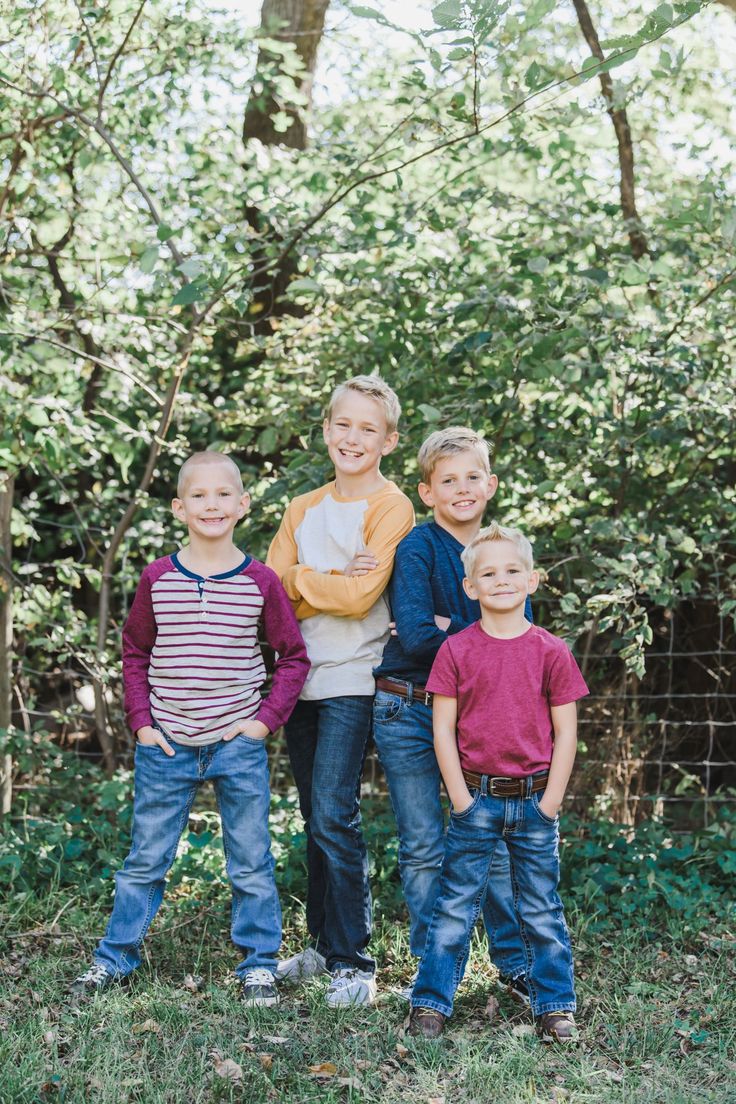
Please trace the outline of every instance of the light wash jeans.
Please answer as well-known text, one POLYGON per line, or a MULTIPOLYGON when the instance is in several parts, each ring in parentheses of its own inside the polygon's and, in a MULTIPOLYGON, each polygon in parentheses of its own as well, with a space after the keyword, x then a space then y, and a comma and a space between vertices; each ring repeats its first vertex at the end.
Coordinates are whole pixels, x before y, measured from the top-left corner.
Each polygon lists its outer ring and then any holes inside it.
POLYGON ((367 744, 371 730, 372 696, 357 695, 298 702, 285 728, 290 761, 296 783, 307 836, 308 885, 306 909, 307 926, 316 948, 325 958, 329 971, 344 966, 375 972, 375 961, 366 952, 371 933, 372 916, 367 853, 361 829, 360 784, 367 744))
MULTIPOLYGON (((420 701, 411 701, 380 689, 374 699, 374 739, 387 782, 399 836, 399 868, 410 920, 410 949, 413 956, 422 957, 427 931, 440 885, 440 870, 445 848, 445 820, 440 795, 441 777, 433 746, 432 707, 420 701)), ((491 960, 501 974, 514 978, 526 972, 526 960, 513 899, 507 848, 501 842, 494 855, 488 889, 482 907, 491 960)))
POLYGON ((514 901, 517 908, 526 959, 526 976, 534 1016, 550 1011, 574 1011, 576 1007, 571 946, 558 889, 559 877, 558 820, 547 817, 539 807, 539 794, 508 798, 486 796, 485 775, 481 790, 471 790, 473 803, 459 815, 451 813, 439 895, 435 906, 412 999, 412 1006, 433 1008, 450 1016, 455 992, 462 978, 467 962, 470 936, 486 891, 491 863, 500 842, 505 841, 509 852, 514 901))
POLYGON ((176 755, 169 758, 159 746, 136 745, 132 848, 116 878, 116 890, 112 914, 105 934, 93 956, 114 976, 128 975, 140 964, 142 940, 162 901, 165 881, 200 784, 213 782, 221 818, 227 872, 232 888, 231 938, 244 957, 234 971, 242 978, 249 969, 264 967, 275 972, 281 937, 281 912, 276 888, 268 827, 269 805, 269 777, 265 742, 240 735, 231 740, 194 748, 174 744, 176 755))

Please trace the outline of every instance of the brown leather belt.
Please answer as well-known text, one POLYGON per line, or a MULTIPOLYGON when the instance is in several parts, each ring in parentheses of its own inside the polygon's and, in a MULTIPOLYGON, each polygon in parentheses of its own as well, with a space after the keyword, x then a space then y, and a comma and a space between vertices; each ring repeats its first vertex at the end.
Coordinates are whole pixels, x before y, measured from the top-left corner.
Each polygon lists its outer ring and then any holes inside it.
MULTIPOLYGON (((527 790, 528 777, 519 778, 501 777, 494 777, 463 770, 462 774, 467 785, 474 789, 482 789, 482 778, 487 778, 487 795, 500 797, 513 796, 526 796, 527 790)), ((531 793, 537 793, 547 788, 548 772, 544 773, 532 776, 531 793)))
POLYGON ((394 694, 410 701, 416 701, 425 705, 430 705, 432 702, 433 694, 423 686, 408 682, 399 682, 384 678, 376 678, 376 688, 383 691, 394 694))

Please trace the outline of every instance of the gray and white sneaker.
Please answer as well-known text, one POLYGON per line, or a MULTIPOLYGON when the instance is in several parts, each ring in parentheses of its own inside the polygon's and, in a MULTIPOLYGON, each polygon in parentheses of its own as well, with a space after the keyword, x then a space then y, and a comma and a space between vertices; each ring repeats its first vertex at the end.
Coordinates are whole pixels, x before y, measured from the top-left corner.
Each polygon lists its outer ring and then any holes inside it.
POLYGON ((507 975, 499 974, 497 981, 499 986, 505 990, 513 1000, 522 1005, 526 1006, 530 1006, 530 995, 526 976, 522 974, 514 978, 507 975))
POLYGON ((328 973, 325 958, 310 945, 303 950, 284 960, 279 961, 277 965, 276 978, 278 982, 294 983, 323 974, 328 973))
POLYGON ((82 974, 75 978, 68 988, 70 995, 78 997, 83 996, 91 996, 108 988, 112 984, 119 983, 124 980, 121 976, 110 973, 101 962, 94 960, 91 966, 82 974))
POLYGON ((377 991, 376 979, 373 973, 355 968, 342 966, 332 971, 332 979, 325 995, 326 1004, 332 1008, 359 1005, 368 1005, 374 1002, 377 991))
POLYGON ((276 977, 271 971, 265 968, 256 968, 247 971, 242 982, 241 996, 246 1007, 266 1007, 278 1005, 280 999, 276 985, 276 977))

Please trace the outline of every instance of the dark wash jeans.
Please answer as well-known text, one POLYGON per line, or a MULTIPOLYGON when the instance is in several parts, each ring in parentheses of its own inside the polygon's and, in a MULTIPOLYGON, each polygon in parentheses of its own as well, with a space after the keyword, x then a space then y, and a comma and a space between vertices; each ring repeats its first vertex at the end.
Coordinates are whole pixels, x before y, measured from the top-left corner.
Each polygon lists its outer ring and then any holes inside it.
MULTIPOLYGON (((402 885, 410 917, 410 948, 413 955, 421 957, 440 884, 440 871, 445 848, 445 818, 440 795, 441 777, 433 745, 432 706, 378 689, 374 700, 373 735, 387 782, 399 836, 399 863, 402 885)), ((481 907, 487 933, 491 960, 500 973, 515 978, 525 972, 526 960, 513 898, 508 851, 502 841, 494 853, 488 888, 481 907)))
POLYGON ((360 800, 360 783, 368 740, 370 735, 373 697, 360 695, 298 702, 285 728, 289 756, 298 791, 307 837, 308 884, 306 908, 307 927, 318 951, 325 956, 330 971, 340 964, 374 972, 376 962, 365 953, 371 934, 371 903, 367 853, 361 829, 360 800))
POLYGON ((412 1005, 432 1008, 450 1016, 455 992, 463 976, 468 956, 470 935, 479 914, 495 852, 501 840, 505 842, 509 852, 514 901, 518 914, 526 959, 526 974, 534 1016, 550 1011, 574 1011, 576 1006, 571 945, 558 890, 559 876, 558 818, 550 819, 539 807, 540 794, 527 793, 526 797, 490 797, 485 791, 485 782, 482 790, 471 789, 472 804, 459 815, 451 814, 439 893, 430 924, 425 948, 412 997, 412 1005))
POLYGON ((242 978, 248 970, 262 967, 275 971, 281 936, 281 915, 269 838, 269 773, 265 741, 237 735, 233 740, 195 747, 174 744, 176 755, 170 758, 159 746, 136 744, 135 755, 134 813, 131 850, 116 878, 116 890, 112 914, 105 935, 93 955, 112 975, 126 976, 140 964, 142 941, 162 901, 166 879, 200 785, 212 781, 220 814, 227 873, 232 887, 231 939, 244 955, 235 973, 242 978))

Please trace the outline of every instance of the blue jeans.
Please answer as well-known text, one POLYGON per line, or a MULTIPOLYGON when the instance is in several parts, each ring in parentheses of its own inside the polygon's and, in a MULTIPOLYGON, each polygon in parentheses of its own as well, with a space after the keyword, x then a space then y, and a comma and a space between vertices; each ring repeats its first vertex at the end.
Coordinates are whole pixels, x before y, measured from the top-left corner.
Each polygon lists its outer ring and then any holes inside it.
POLYGON ((451 814, 439 895, 429 928, 427 941, 412 999, 412 1006, 431 1007, 446 1015, 451 1015, 454 995, 465 971, 470 937, 486 891, 491 863, 500 841, 505 841, 509 852, 514 901, 517 909, 526 957, 526 974, 534 1016, 556 1010, 574 1011, 576 1006, 571 945, 558 892, 559 875, 558 820, 548 818, 539 807, 539 794, 529 794, 530 779, 526 797, 501 798, 486 795, 485 775, 482 790, 471 790, 472 805, 459 815, 451 814))
POLYGON ((361 829, 360 800, 360 781, 371 727, 372 697, 360 695, 298 702, 285 728, 290 761, 296 783, 307 836, 308 883, 306 909, 307 927, 318 951, 325 956, 330 971, 342 964, 373 972, 376 962, 364 953, 371 935, 371 903, 367 853, 361 829))
MULTIPOLYGON (((410 701, 395 694, 379 690, 374 701, 374 739, 387 781, 399 836, 399 868, 410 919, 410 951, 421 958, 440 883, 440 870, 445 848, 445 820, 440 795, 441 777, 433 746, 432 707, 420 701, 410 701)), ((513 899, 507 847, 501 842, 494 855, 488 891, 483 900, 482 911, 489 942, 490 958, 500 973, 514 978, 526 972, 526 960, 513 899)))
POLYGON ((269 805, 269 778, 265 742, 242 736, 197 748, 175 745, 175 756, 169 758, 160 747, 136 744, 134 806, 131 850, 116 878, 116 890, 112 914, 105 935, 93 955, 112 975, 129 975, 140 963, 143 938, 162 901, 166 876, 173 862, 181 834, 186 827, 197 790, 203 782, 213 781, 221 819, 227 873, 232 887, 231 938, 244 956, 235 971, 241 978, 249 968, 264 967, 275 971, 281 938, 281 912, 276 888, 268 827, 269 805))

